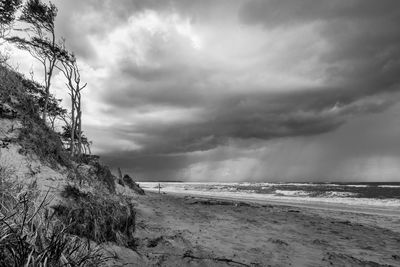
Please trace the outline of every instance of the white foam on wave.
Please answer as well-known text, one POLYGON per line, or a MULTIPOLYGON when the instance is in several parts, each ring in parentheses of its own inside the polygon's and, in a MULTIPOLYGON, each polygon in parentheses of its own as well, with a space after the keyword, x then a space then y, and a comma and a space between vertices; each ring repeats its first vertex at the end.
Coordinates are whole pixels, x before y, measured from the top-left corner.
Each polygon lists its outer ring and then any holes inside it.
POLYGON ((278 183, 274 185, 283 186, 299 186, 312 187, 324 185, 326 184, 309 183, 278 183))
MULTIPOLYGON (((275 190, 275 194, 279 196, 283 196, 302 197, 309 197, 314 194, 316 193, 312 191, 294 190, 275 190)), ((347 197, 355 197, 359 194, 351 192, 332 191, 328 191, 330 192, 320 193, 320 197, 332 198, 339 197, 349 198, 347 197)))
POLYGON ((400 188, 400 185, 380 185, 377 187, 386 188, 400 188))
POLYGON ((310 194, 310 192, 308 192, 301 190, 275 190, 275 194, 277 195, 288 196, 309 196, 310 194))
POLYGON ((327 192, 322 195, 325 197, 331 197, 329 198, 336 197, 355 197, 359 194, 356 193, 350 192, 331 191, 327 192))

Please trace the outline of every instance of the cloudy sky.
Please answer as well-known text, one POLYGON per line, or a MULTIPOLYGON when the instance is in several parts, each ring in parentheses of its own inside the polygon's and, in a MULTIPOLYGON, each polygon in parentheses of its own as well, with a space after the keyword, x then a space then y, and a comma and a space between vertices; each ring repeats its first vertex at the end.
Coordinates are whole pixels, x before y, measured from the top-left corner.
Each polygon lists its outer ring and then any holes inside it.
MULTIPOLYGON (((60 11, 57 20, 58 35, 65 37, 68 45, 78 56, 85 81, 89 84, 84 93, 84 130, 94 143, 93 150, 113 167, 120 167, 140 180, 247 181, 400 181, 400 29, 400 0, 148 0, 54 0, 60 11)), ((59 96, 64 93, 62 76, 58 74, 55 78, 55 90, 59 96)), ((26 57, 20 56, 21 65, 29 66, 26 57)))

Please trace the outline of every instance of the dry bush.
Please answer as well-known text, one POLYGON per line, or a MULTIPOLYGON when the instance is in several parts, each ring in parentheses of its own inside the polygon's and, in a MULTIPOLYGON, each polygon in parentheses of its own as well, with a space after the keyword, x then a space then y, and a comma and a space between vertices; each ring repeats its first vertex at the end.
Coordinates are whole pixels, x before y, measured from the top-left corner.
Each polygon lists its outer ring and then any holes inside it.
POLYGON ((22 186, 12 182, 2 169, 1 176, 2 184, 0 198, 0 266, 13 266, 17 267, 22 266, 71 266, 98 266, 104 263, 108 260, 102 253, 99 247, 90 245, 89 241, 79 238, 68 233, 70 226, 59 221, 46 207, 48 203, 47 193, 39 203, 38 200, 39 194, 34 183, 24 190, 22 186))
POLYGON ((109 195, 95 195, 91 193, 86 193, 82 192, 75 186, 67 185, 61 195, 68 200, 66 204, 61 204, 54 207, 55 213, 64 223, 71 222, 71 226, 68 230, 69 233, 92 240, 98 243, 107 242, 107 241, 114 242, 120 245, 134 248, 135 215, 136 214, 132 204, 127 200, 119 199, 115 196, 109 195))

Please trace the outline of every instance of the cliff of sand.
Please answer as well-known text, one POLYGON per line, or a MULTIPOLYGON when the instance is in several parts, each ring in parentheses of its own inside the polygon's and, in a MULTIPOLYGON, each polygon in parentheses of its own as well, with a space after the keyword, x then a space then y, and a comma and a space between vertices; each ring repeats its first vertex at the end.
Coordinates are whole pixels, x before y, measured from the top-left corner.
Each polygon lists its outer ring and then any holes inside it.
POLYGON ((59 134, 47 126, 39 116, 42 106, 39 98, 41 87, 18 73, 4 66, 0 66, 0 266, 89 266, 114 265, 116 260, 108 248, 118 246, 134 249, 135 215, 134 203, 137 193, 118 179, 112 174, 108 167, 101 164, 98 157, 90 155, 84 155, 78 158, 71 156, 64 146, 59 134))

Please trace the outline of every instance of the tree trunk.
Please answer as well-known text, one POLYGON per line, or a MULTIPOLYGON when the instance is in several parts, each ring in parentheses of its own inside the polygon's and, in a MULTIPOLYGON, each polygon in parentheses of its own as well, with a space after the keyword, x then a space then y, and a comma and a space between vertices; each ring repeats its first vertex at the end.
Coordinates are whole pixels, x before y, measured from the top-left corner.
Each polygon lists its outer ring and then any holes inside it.
POLYGON ((49 88, 46 84, 45 93, 45 101, 44 108, 42 116, 43 121, 46 125, 47 117, 48 104, 49 98, 49 88))
MULTIPOLYGON (((76 126, 75 117, 75 107, 73 103, 71 109, 71 121, 70 138, 70 150, 71 156, 73 156, 75 152, 75 130, 76 126)), ((73 90, 71 90, 71 99, 72 103, 76 102, 75 101, 76 96, 74 94, 73 90)))
POLYGON ((81 95, 79 91, 78 91, 76 96, 77 108, 77 120, 78 140, 78 144, 79 154, 83 153, 82 152, 81 150, 82 144, 82 129, 81 124, 82 126, 81 119, 81 114, 82 116, 81 107, 81 95))
POLYGON ((53 41, 52 45, 53 53, 52 58, 49 59, 49 69, 47 73, 45 73, 45 102, 43 114, 43 120, 46 125, 47 123, 48 103, 49 101, 50 92, 51 80, 53 72, 53 71, 57 61, 57 57, 54 53, 55 47, 55 35, 53 31, 53 41))

